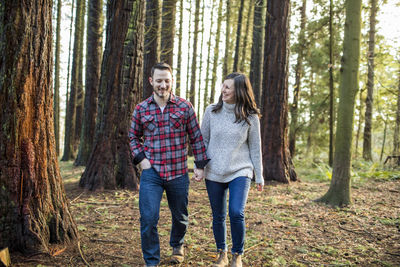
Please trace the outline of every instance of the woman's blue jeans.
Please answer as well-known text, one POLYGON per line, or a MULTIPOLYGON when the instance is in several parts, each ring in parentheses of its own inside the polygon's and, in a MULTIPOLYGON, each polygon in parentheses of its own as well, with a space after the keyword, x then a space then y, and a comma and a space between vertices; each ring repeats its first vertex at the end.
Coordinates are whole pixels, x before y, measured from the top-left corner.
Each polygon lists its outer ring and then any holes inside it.
POLYGON ((139 198, 140 220, 140 227, 142 251, 144 259, 147 265, 158 265, 160 261, 160 247, 157 226, 159 218, 160 204, 164 190, 165 190, 172 217, 172 224, 170 238, 170 245, 173 247, 178 247, 182 245, 184 241, 184 237, 187 230, 188 222, 188 212, 187 208, 188 202, 189 178, 187 174, 169 181, 163 180, 153 168, 143 170, 140 180, 139 198))
POLYGON ((206 186, 212 210, 213 220, 213 231, 216 244, 218 250, 227 251, 226 242, 226 224, 227 202, 227 193, 229 189, 229 213, 231 228, 232 244, 232 253, 243 254, 245 237, 245 219, 244 212, 251 181, 251 179, 247 177, 238 177, 228 183, 222 183, 206 180, 206 186))

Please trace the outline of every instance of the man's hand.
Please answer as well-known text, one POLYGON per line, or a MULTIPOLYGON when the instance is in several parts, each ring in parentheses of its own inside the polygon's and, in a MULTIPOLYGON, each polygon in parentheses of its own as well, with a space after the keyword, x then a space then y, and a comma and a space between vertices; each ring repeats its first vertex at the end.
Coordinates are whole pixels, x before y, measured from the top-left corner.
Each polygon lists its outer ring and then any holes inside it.
POLYGON ((146 158, 145 158, 140 162, 140 166, 142 170, 146 169, 150 169, 152 167, 150 161, 146 158))
POLYGON ((261 184, 257 184, 257 190, 259 191, 263 191, 263 185, 261 184))
POLYGON ((204 177, 204 169, 199 169, 195 168, 194 170, 194 174, 192 178, 196 181, 198 181, 198 182, 202 180, 204 177))

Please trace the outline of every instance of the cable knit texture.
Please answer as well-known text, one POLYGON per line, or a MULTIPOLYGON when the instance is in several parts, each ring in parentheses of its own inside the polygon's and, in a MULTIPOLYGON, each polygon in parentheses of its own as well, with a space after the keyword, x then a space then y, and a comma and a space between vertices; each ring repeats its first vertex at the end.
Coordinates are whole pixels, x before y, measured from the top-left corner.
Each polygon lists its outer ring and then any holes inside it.
POLYGON ((211 160, 205 167, 205 175, 206 179, 217 182, 226 183, 240 176, 253 177, 253 171, 254 169, 256 183, 260 184, 264 184, 262 165, 261 150, 260 123, 258 115, 249 115, 250 126, 245 120, 239 123, 235 123, 236 118, 234 112, 235 104, 228 104, 224 102, 222 108, 217 112, 212 112, 214 104, 208 106, 205 112, 201 127, 201 129, 208 156, 211 160))

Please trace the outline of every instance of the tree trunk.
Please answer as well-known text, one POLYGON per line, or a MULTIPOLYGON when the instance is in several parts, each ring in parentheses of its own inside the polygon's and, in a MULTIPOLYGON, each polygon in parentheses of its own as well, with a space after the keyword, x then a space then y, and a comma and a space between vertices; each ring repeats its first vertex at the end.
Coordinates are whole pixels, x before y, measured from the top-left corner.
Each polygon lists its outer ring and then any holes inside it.
POLYGON ((183 26, 183 0, 180 0, 180 18, 179 22, 178 51, 177 61, 176 74, 176 83, 175 94, 178 96, 182 95, 181 94, 181 79, 182 59, 182 46, 183 26))
POLYGON ((291 161, 288 145, 288 79, 289 37, 289 20, 290 0, 267 0, 267 15, 265 30, 265 41, 263 79, 263 85, 264 89, 263 93, 262 132, 262 138, 264 173, 265 180, 275 180, 280 182, 287 183, 291 180, 296 180, 297 176, 291 161))
POLYGON ((334 87, 333 73, 334 65, 334 53, 333 18, 333 0, 330 0, 330 5, 329 28, 329 62, 330 60, 329 67, 329 85, 330 93, 329 98, 330 98, 329 121, 329 154, 328 163, 332 168, 333 161, 333 157, 334 129, 334 120, 335 122, 334 113, 334 98, 335 100, 334 87))
POLYGON ((63 156, 61 160, 66 161, 74 159, 76 155, 75 147, 76 121, 76 113, 78 88, 79 86, 80 56, 79 56, 82 50, 81 45, 83 44, 80 40, 83 31, 82 24, 83 14, 84 10, 83 8, 85 0, 77 0, 76 16, 75 21, 74 46, 73 51, 73 55, 71 75, 71 85, 70 89, 68 105, 65 118, 66 122, 65 134, 64 139, 64 151, 63 156))
POLYGON ((366 100, 365 121, 364 129, 363 148, 363 157, 365 160, 372 161, 371 145, 372 139, 371 141, 372 122, 373 102, 374 80, 374 74, 375 38, 375 29, 376 21, 377 5, 376 0, 371 0, 370 26, 369 35, 369 40, 367 60, 368 64, 367 96, 366 100))
POLYGON ((195 25, 193 43, 193 52, 191 68, 191 77, 190 94, 189 98, 191 103, 195 105, 196 78, 197 64, 197 52, 198 34, 199 22, 200 4, 200 0, 196 0, 195 17, 195 25))
POLYGON ((235 53, 234 60, 233 71, 239 71, 239 56, 240 46, 241 32, 243 16, 244 2, 244 0, 241 0, 238 16, 238 22, 237 27, 236 40, 235 53))
POLYGON ((159 0, 146 0, 146 13, 145 28, 144 55, 143 88, 143 100, 151 96, 153 92, 153 88, 150 83, 148 78, 151 76, 151 69, 156 63, 160 61, 161 30, 161 8, 159 0))
POLYGON ((393 141, 393 155, 395 155, 400 156, 400 140, 399 136, 400 128, 400 68, 398 73, 399 75, 398 79, 399 85, 398 83, 397 100, 396 121, 395 125, 393 141))
POLYGON ((162 8, 162 17, 161 52, 161 60, 166 63, 173 67, 173 52, 174 48, 175 28, 176 6, 177 0, 164 0, 162 8))
POLYGON ((298 129, 298 106, 300 95, 301 86, 301 82, 303 75, 303 62, 304 54, 306 47, 305 48, 306 39, 305 41, 306 17, 306 6, 307 0, 303 0, 301 10, 301 20, 299 38, 299 42, 297 62, 295 70, 295 81, 293 99, 293 103, 290 110, 291 112, 291 119, 289 135, 289 148, 292 159, 295 155, 296 141, 296 136, 298 129))
POLYGON ((107 34, 105 50, 103 58, 99 96, 98 113, 94 146, 86 168, 80 180, 80 186, 90 190, 125 188, 138 189, 138 174, 132 163, 132 158, 129 146, 128 133, 131 116, 136 104, 140 101, 142 94, 142 80, 143 71, 142 67, 143 53, 145 5, 145 0, 113 0, 108 2, 107 9, 107 34))
POLYGON ((314 123, 315 118, 315 114, 312 107, 314 104, 314 72, 312 68, 311 67, 310 76, 310 93, 309 100, 309 121, 307 137, 307 142, 306 157, 307 159, 311 152, 313 158, 314 158, 313 139, 314 139, 313 135, 315 126, 315 121, 314 123))
POLYGON ((363 119, 364 119, 362 114, 363 108, 363 94, 364 90, 359 90, 359 102, 358 111, 359 117, 358 124, 357 128, 355 145, 354 158, 357 158, 358 156, 359 139, 360 139, 361 130, 363 119))
MULTIPOLYGON (((204 101, 203 112, 203 114, 206 108, 209 104, 208 91, 209 93, 209 77, 211 58, 210 60, 211 54, 211 50, 213 33, 212 30, 214 22, 214 10, 215 8, 214 1, 212 1, 211 12, 211 22, 209 34, 208 45, 207 61, 206 72, 206 76, 204 93, 203 100, 204 101)), ((220 3, 222 2, 221 0, 220 3)), ((216 43, 214 46, 215 47, 216 43)))
POLYGON ((202 1, 201 16, 201 32, 200 51, 199 74, 198 84, 198 88, 197 93, 198 93, 197 102, 196 109, 197 107, 197 118, 200 122, 201 118, 200 114, 201 102, 202 82, 202 72, 203 66, 202 68, 203 63, 202 56, 203 52, 204 34, 204 14, 205 2, 204 0, 202 1))
POLYGON ((97 111, 98 97, 98 91, 100 80, 102 54, 103 20, 104 22, 103 13, 103 0, 90 0, 88 4, 87 29, 87 38, 86 42, 87 48, 85 82, 84 113, 83 114, 82 131, 80 137, 79 150, 75 165, 79 166, 82 165, 86 165, 93 147, 93 137, 95 133, 95 127, 97 111))
POLYGON ((244 72, 248 72, 244 70, 246 69, 245 68, 247 59, 247 54, 249 38, 251 34, 250 27, 250 22, 253 15, 254 17, 254 9, 253 11, 254 1, 256 0, 250 0, 248 7, 248 11, 246 21, 246 27, 243 32, 244 32, 243 43, 241 56, 240 63, 240 71, 244 72))
MULTIPOLYGON (((225 53, 223 65, 223 79, 225 78, 230 71, 229 64, 229 58, 231 57, 230 50, 230 38, 232 38, 230 31, 231 13, 230 0, 226 0, 226 16, 225 14, 226 22, 225 41, 225 53)), ((210 102, 213 103, 213 102, 214 101, 210 102)), ((223 0, 219 0, 221 1, 223 0)))
POLYGON ((190 47, 191 37, 192 18, 192 0, 189 0, 189 15, 188 36, 189 34, 188 40, 189 48, 188 46, 187 59, 188 64, 187 62, 186 87, 186 99, 189 99, 190 93, 189 85, 190 75, 190 63, 189 65, 191 52, 190 49, 192 48, 190 47))
POLYGON ((56 30, 55 53, 55 63, 54 70, 55 68, 54 81, 54 127, 56 146, 56 153, 58 157, 60 150, 60 135, 59 137, 60 131, 60 98, 59 94, 60 90, 60 52, 60 36, 61 16, 62 0, 57 0, 57 9, 56 30))
MULTIPOLYGON (((215 90, 217 77, 217 72, 219 56, 219 48, 221 32, 222 12, 222 7, 223 1, 219 1, 218 14, 217 28, 216 37, 216 43, 214 47, 214 58, 212 74, 211 88, 210 97, 210 104, 214 103, 215 90)), ((225 63, 225 58, 224 60, 224 65, 225 63)))
POLYGON ((264 40, 263 42, 264 36, 263 25, 265 25, 264 8, 264 0, 256 0, 255 3, 253 25, 253 39, 251 55, 250 72, 250 79, 254 93, 255 99, 258 107, 261 108, 261 98, 262 86, 261 88, 262 80, 263 58, 263 52, 264 40))
MULTIPOLYGON (((385 126, 384 127, 383 139, 381 149, 380 157, 380 161, 382 161, 385 148, 386 139, 387 133, 387 129, 388 119, 387 117, 384 121, 385 126)), ((396 155, 395 153, 394 155, 396 155)))
POLYGON ((351 203, 350 171, 351 161, 351 149, 353 125, 355 97, 358 89, 358 72, 360 56, 361 22, 361 0, 346 0, 345 4, 346 10, 346 17, 343 48, 343 53, 341 69, 340 84, 340 89, 337 126, 332 178, 328 192, 317 200, 334 206, 345 206, 351 203))
POLYGON ((25 253, 30 253, 50 252, 50 245, 57 243, 66 244, 78 238, 78 231, 70 213, 58 165, 55 143, 53 113, 52 71, 53 67, 52 40, 52 1, 35 1, 6 1, 1 4, 3 11, 0 24, 7 25, 0 36, 0 102, 2 106, 0 113, 0 181, 0 247, 8 247, 13 250, 19 250, 25 253))

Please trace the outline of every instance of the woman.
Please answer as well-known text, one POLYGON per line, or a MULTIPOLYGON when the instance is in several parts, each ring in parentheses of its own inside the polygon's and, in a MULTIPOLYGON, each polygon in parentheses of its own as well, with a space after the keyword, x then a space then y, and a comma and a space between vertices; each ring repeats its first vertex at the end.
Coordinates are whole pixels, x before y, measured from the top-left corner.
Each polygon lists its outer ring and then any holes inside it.
POLYGON ((229 212, 231 228, 233 258, 231 263, 232 267, 242 266, 241 256, 244 250, 245 226, 244 211, 251 181, 254 172, 258 191, 263 191, 264 180, 262 174, 262 165, 259 111, 256 106, 252 89, 249 79, 244 74, 235 72, 226 77, 221 88, 221 95, 217 104, 213 104, 207 107, 202 123, 201 130, 207 150, 208 156, 211 160, 205 168, 206 185, 213 216, 213 231, 219 255, 217 262, 212 266, 227 266, 228 262, 226 242, 226 223, 227 193, 229 189, 229 212))

